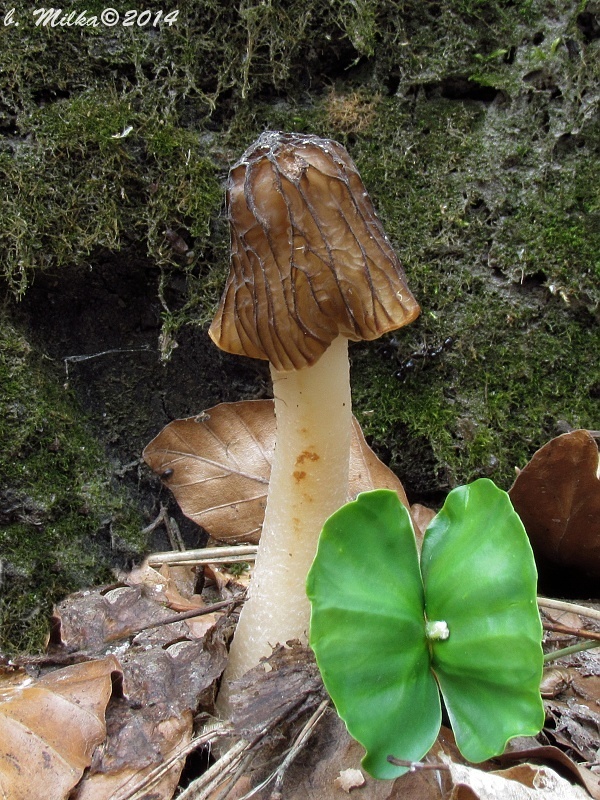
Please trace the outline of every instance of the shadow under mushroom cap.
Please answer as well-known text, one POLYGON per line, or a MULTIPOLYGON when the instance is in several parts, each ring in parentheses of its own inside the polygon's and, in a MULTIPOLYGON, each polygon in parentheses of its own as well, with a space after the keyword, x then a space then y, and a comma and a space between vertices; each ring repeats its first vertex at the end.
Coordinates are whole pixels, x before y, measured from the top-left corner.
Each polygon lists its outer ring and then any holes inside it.
POLYGON ((314 364, 339 334, 353 340, 370 340, 413 321, 421 310, 408 288, 402 267, 386 236, 355 165, 345 149, 337 142, 308 135, 264 132, 231 169, 228 182, 227 201, 231 232, 231 268, 219 309, 208 333, 217 345, 228 352, 269 360, 277 370, 289 371, 314 364))

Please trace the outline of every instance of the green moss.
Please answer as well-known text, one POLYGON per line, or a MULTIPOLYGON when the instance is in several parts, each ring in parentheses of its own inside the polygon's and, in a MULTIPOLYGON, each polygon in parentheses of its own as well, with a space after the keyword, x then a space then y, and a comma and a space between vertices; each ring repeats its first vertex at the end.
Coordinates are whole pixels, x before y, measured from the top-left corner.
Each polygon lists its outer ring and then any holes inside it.
POLYGON ((566 47, 555 45, 557 28, 577 38, 572 12, 538 23, 546 38, 538 47, 520 25, 534 13, 533 4, 523 4, 521 17, 506 45, 519 44, 512 64, 506 59, 501 35, 491 45, 489 60, 473 59, 484 70, 500 61, 504 78, 494 102, 444 96, 444 85, 403 98, 340 85, 302 105, 287 101, 242 107, 227 142, 238 153, 264 128, 294 129, 334 137, 348 146, 409 275, 409 283, 424 310, 418 322, 394 336, 397 345, 372 344, 353 347, 353 397, 358 418, 375 447, 407 481, 411 495, 434 495, 481 475, 490 475, 507 489, 513 481, 515 466, 523 466, 535 450, 562 429, 562 425, 597 427, 600 335, 595 318, 598 306, 598 122, 582 114, 582 97, 572 90, 575 83, 591 92, 597 74, 594 60, 571 63, 566 47), (435 351, 450 336, 455 344, 433 358, 414 358, 413 370, 400 369, 409 356, 435 351), (535 65, 554 70, 538 86, 522 79, 535 65), (579 120, 578 134, 571 134, 566 120, 579 120), (548 99, 559 90, 564 98, 556 107, 548 99))
MULTIPOLYGON (((163 29, 59 30, 0 28, 0 124, 7 133, 0 143, 0 261, 13 292, 23 293, 38 270, 90 263, 99 249, 117 250, 126 242, 140 248, 162 269, 163 355, 168 356, 181 325, 207 323, 223 283, 228 263, 228 236, 223 214, 223 185, 228 167, 264 128, 306 131, 338 139, 349 146, 424 311, 416 324, 398 333, 395 347, 375 343, 353 347, 355 406, 364 429, 408 483, 412 494, 427 495, 486 473, 508 487, 514 470, 565 421, 570 425, 598 427, 599 347, 598 124, 591 111, 599 96, 599 40, 584 32, 579 16, 587 6, 562 0, 482 1, 300 0, 234 5, 211 0, 181 0, 178 24, 163 29), (402 367, 412 353, 432 353, 450 336, 455 344, 433 358, 415 358, 412 371, 402 367), (183 274, 188 289, 184 300, 171 301, 169 282, 183 274), (61 47, 46 46, 60 34, 61 47)), ((98 530, 98 517, 77 510, 108 503, 109 483, 85 434, 71 431, 72 411, 61 392, 49 403, 43 381, 42 401, 21 413, 23 389, 6 391, 12 453, 2 469, 17 471, 28 515, 39 511, 47 536, 59 520, 70 520, 65 539, 98 530), (43 489, 42 476, 50 456, 58 506, 43 489)), ((22 564, 15 549, 28 521, 9 521, 12 564, 22 564)), ((25 591, 29 610, 37 608, 29 572, 25 591)), ((10 344, 14 356, 24 344, 17 335, 10 344)))
POLYGON ((137 552, 144 546, 139 515, 132 510, 124 493, 115 482, 103 452, 80 420, 81 415, 68 392, 43 365, 26 340, 3 315, 0 327, 0 440, 2 444, 0 457, 0 502, 0 551, 2 555, 2 593, 0 601, 0 649, 9 652, 40 649, 47 631, 48 614, 52 603, 72 591, 110 578, 110 563, 137 552))
MULTIPOLYGON (((591 225, 598 183, 574 170, 556 169, 560 161, 557 151, 541 147, 524 153, 520 169, 512 158, 520 144, 506 135, 500 143, 481 104, 451 103, 442 99, 409 109, 400 102, 384 102, 375 127, 376 137, 360 137, 353 150, 367 184, 373 187, 384 222, 404 260, 411 285, 424 310, 418 322, 395 337, 403 344, 391 365, 376 352, 359 349, 356 358, 357 406, 363 413, 359 418, 375 441, 382 440, 400 474, 412 476, 413 490, 426 491, 432 480, 418 470, 420 461, 436 474, 440 486, 462 483, 487 473, 508 488, 513 479, 515 466, 523 466, 536 447, 557 433, 560 419, 575 427, 594 427, 597 422, 600 333, 592 315, 598 303, 597 259, 600 247, 591 225), (411 352, 439 346, 449 335, 455 339, 454 347, 431 361, 415 359, 416 368, 395 382, 389 376, 411 352), (527 184, 531 167, 540 178, 527 184), (540 203, 551 193, 554 203, 540 203), (550 158, 555 169, 545 171, 550 158)), ((522 132, 536 127, 535 112, 529 116, 517 105, 504 121, 505 130, 518 123, 522 132)), ((581 147, 592 146, 583 136, 581 147)), ((580 172, 587 172, 585 157, 580 172)))

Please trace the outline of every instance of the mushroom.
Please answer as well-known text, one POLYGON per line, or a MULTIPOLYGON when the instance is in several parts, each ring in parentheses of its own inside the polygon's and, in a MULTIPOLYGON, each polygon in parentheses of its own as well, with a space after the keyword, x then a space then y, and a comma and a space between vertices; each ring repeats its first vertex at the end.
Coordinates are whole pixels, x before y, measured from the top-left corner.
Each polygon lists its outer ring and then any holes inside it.
POLYGON ((294 638, 306 642, 311 611, 304 586, 324 521, 347 501, 350 438, 352 423, 347 340, 371 340, 413 321, 421 310, 406 285, 403 269, 386 236, 353 161, 340 143, 310 135, 264 132, 231 169, 226 193, 231 234, 231 271, 209 335, 225 351, 270 361, 277 423, 277 438, 264 520, 251 588, 234 636, 220 704, 226 703, 227 686, 269 654, 274 646, 294 638))

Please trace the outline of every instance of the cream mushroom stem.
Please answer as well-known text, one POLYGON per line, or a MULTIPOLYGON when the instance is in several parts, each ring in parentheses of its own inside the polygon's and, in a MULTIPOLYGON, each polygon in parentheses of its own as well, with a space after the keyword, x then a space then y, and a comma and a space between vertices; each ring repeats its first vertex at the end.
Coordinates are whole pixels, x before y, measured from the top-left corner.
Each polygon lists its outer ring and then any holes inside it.
POLYGON ((315 555, 319 536, 325 520, 347 501, 349 460, 352 419, 347 338, 339 335, 315 364, 295 371, 282 372, 271 366, 277 426, 277 436, 263 527, 248 598, 242 610, 231 647, 228 666, 223 679, 218 705, 221 713, 226 714, 231 683, 269 654, 275 645, 294 638, 307 642, 310 617, 310 608, 305 589, 306 577, 315 555))

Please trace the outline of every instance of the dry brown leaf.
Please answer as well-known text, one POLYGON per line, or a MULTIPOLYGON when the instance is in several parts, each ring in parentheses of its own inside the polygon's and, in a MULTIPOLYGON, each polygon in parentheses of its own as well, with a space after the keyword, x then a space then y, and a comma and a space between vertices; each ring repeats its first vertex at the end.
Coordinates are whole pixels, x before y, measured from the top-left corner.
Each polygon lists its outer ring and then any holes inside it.
POLYGON ((418 547, 420 551, 425 531, 430 523, 437 514, 434 510, 420 504, 416 503, 410 506, 410 511, 418 547))
MULTIPOLYGON (((124 764, 116 770, 108 768, 92 771, 75 791, 70 800, 121 800, 129 796, 134 788, 144 786, 144 781, 156 765, 152 763, 140 768, 135 760, 131 765, 124 764)), ((179 717, 175 717, 157 722, 153 730, 153 753, 158 763, 164 763, 180 746, 189 743, 192 733, 192 714, 188 712, 179 717)), ((153 800, 171 800, 178 784, 185 759, 178 759, 161 778, 149 786, 144 796, 153 800)), ((139 739, 131 742, 131 747, 139 747, 139 739)))
POLYGON ((509 745, 510 751, 502 755, 503 763, 517 758, 540 761, 546 764, 556 764, 561 766, 563 774, 566 774, 565 770, 571 773, 574 779, 586 788, 593 800, 600 800, 600 779, 589 769, 578 764, 569 757, 565 752, 554 746, 538 746, 519 749, 518 745, 514 739, 509 745))
POLYGON ((600 677, 593 675, 582 675, 579 669, 566 666, 565 670, 569 677, 564 692, 546 700, 545 704, 550 732, 555 741, 577 755, 582 761, 593 763, 597 758, 599 745, 598 736, 600 729, 600 710, 598 700, 600 696, 600 677))
POLYGON ((556 667, 544 668, 541 684, 540 682, 540 691, 543 698, 552 698, 558 696, 570 685, 571 677, 567 669, 556 667))
MULTIPOLYGON (((174 421, 165 427, 145 449, 143 455, 146 462, 171 490, 184 513, 218 540, 254 543, 258 541, 263 521, 276 433, 273 400, 262 400, 221 404, 198 416, 174 421)), ((388 488, 397 492, 402 502, 409 507, 401 482, 376 456, 366 442, 358 423, 354 419, 350 461, 350 498, 373 488, 388 488)))
MULTIPOLYGON (((218 624, 200 641, 186 639, 151 647, 145 642, 126 651, 121 659, 126 697, 110 703, 106 713, 107 738, 103 747, 97 750, 73 800, 119 800, 140 784, 151 771, 162 764, 182 745, 186 744, 192 736, 194 713, 213 711, 217 682, 226 664, 225 624, 218 624)), ((158 800, 169 800, 179 781, 183 760, 178 759, 159 782, 142 796, 158 800)))
POLYGON ((413 521, 416 523, 420 530, 424 532, 430 523, 436 515, 436 511, 418 503, 414 503, 410 508, 413 521))
POLYGON ((128 573, 120 573, 119 578, 129 586, 142 585, 153 590, 155 601, 163 603, 175 612, 181 612, 190 611, 196 608, 204 608, 206 604, 200 595, 193 593, 197 578, 195 567, 189 566, 171 566, 164 563, 158 571, 145 562, 128 573))
POLYGON ((0 705, 0 796, 14 800, 31 800, 36 797, 48 800, 62 800, 78 782, 85 768, 90 764, 94 750, 106 736, 105 710, 111 695, 113 672, 121 675, 119 662, 113 655, 103 659, 70 666, 50 673, 36 682, 26 678, 20 686, 10 688, 0 705))
POLYGON ((534 550, 550 561, 566 567, 573 567, 592 577, 600 577, 600 480, 598 476, 599 453, 594 439, 587 430, 576 430, 557 437, 537 451, 518 476, 509 492, 512 503, 521 518, 529 536, 534 550))
POLYGON ((275 430, 273 402, 268 400, 221 404, 208 410, 199 416, 174 421, 165 427, 144 450, 143 458, 173 492, 184 514, 211 533, 214 537, 225 541, 232 540, 257 543, 262 524, 275 442, 275 430))
MULTIPOLYGON (((144 627, 150 627, 172 616, 174 612, 161 602, 161 591, 152 591, 141 585, 130 587, 121 586, 114 588, 98 587, 73 594, 60 603, 53 611, 51 643, 55 646, 60 646, 95 653, 103 651, 109 643, 125 639, 144 627)), ((173 628, 169 626, 170 630, 168 634, 173 638, 173 628)))
POLYGON ((589 800, 589 796, 581 787, 573 785, 549 768, 526 764, 498 773, 489 773, 475 768, 452 762, 449 758, 441 757, 449 766, 454 787, 449 800, 464 800, 472 798, 479 800, 589 800), (465 794, 464 787, 471 791, 465 794))
POLYGON ((389 489, 396 492, 404 505, 409 509, 409 504, 401 482, 398 478, 376 455, 367 443, 357 420, 353 416, 353 430, 351 442, 349 473, 349 499, 355 498, 360 492, 383 488, 389 489))

